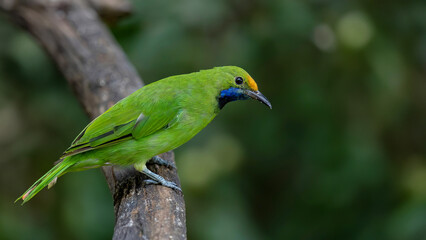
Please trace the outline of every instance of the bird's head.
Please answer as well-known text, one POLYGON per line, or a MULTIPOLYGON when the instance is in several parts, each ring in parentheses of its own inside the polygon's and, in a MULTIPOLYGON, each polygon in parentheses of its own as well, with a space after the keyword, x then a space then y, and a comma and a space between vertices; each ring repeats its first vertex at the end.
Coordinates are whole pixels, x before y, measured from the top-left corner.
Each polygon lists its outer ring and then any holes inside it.
POLYGON ((246 71, 241 68, 232 66, 228 66, 224 67, 219 67, 214 69, 219 70, 221 74, 220 85, 220 90, 218 98, 219 108, 221 109, 229 102, 237 100, 244 100, 252 98, 259 101, 267 106, 272 109, 272 105, 264 95, 258 90, 258 86, 254 80, 246 71))

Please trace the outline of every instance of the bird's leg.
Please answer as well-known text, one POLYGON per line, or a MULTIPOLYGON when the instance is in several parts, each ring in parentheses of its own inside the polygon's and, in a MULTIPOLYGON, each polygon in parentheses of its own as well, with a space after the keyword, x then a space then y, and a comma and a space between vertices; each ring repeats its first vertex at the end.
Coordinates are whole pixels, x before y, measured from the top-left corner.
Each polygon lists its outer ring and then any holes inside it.
POLYGON ((165 186, 178 191, 182 192, 181 188, 180 188, 173 182, 165 180, 162 176, 159 175, 154 173, 147 168, 145 167, 142 172, 150 178, 152 178, 145 181, 146 184, 157 184, 165 186))
POLYGON ((135 169, 141 172, 150 178, 150 179, 144 181, 146 185, 147 184, 156 184, 165 186, 178 191, 182 192, 181 188, 180 188, 173 182, 165 180, 163 177, 151 171, 143 164, 143 166, 140 165, 142 164, 135 164, 135 169))
POLYGON ((176 169, 176 168, 175 164, 165 160, 158 156, 155 156, 151 158, 148 162, 148 164, 156 164, 158 165, 165 166, 172 169, 176 169))

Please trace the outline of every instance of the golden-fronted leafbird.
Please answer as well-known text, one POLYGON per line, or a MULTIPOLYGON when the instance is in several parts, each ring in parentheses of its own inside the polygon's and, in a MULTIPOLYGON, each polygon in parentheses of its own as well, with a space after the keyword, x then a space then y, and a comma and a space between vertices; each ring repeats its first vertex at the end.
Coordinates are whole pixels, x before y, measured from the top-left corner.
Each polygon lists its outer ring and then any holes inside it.
POLYGON ((271 108, 271 104, 258 90, 257 84, 247 72, 239 67, 225 66, 188 74, 169 77, 155 82, 145 86, 118 102, 113 106, 86 126, 60 158, 57 164, 38 180, 17 200, 22 199, 24 203, 28 201, 47 185, 51 186, 56 183, 57 178, 68 172, 79 171, 111 164, 120 166, 133 165, 135 169, 148 176, 151 183, 159 184, 173 189, 180 190, 177 185, 152 172, 146 167, 146 163, 151 160, 155 163, 167 165, 166 161, 156 155, 175 149, 189 140, 206 126, 219 112, 227 103, 235 100, 256 99, 271 108))

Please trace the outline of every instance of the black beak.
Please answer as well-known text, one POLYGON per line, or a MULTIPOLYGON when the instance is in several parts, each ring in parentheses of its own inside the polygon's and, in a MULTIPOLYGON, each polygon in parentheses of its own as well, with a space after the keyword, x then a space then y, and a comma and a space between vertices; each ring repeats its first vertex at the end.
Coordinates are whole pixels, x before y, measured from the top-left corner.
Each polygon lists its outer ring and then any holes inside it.
POLYGON ((269 107, 271 109, 272 109, 272 105, 271 104, 268 100, 260 91, 256 91, 246 90, 246 95, 253 99, 257 100, 269 107))

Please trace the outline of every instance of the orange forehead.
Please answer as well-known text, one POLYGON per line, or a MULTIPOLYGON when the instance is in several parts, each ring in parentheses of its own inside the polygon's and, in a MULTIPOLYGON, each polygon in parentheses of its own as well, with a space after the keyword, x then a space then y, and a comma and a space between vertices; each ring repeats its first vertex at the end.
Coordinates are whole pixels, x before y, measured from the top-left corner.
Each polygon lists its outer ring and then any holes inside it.
POLYGON ((252 77, 250 76, 248 76, 248 84, 251 89, 255 91, 258 91, 258 87, 256 83, 252 77))

